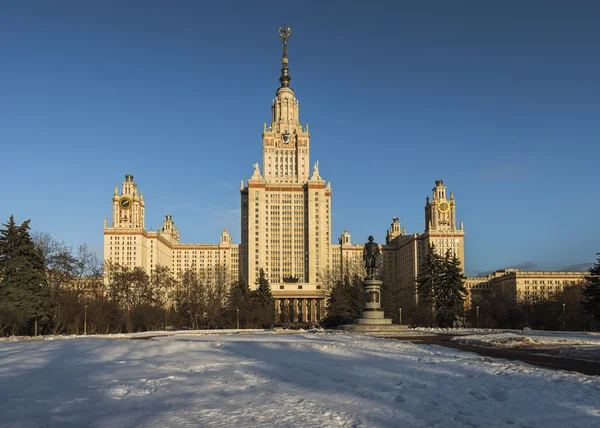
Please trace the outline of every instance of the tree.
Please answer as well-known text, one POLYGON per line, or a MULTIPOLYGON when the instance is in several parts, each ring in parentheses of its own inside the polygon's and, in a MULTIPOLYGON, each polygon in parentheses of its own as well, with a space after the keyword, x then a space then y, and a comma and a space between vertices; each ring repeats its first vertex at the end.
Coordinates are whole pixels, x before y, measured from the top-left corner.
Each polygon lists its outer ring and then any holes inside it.
POLYGON ((452 253, 448 251, 445 256, 441 256, 432 245, 425 257, 421 270, 423 272, 418 281, 420 299, 422 303, 429 306, 431 310, 431 322, 433 325, 433 316, 435 311, 435 317, 436 325, 443 328, 452 327, 463 312, 464 304, 464 296, 467 291, 464 284, 460 260, 452 253))
POLYGON ((75 287, 76 278, 78 267, 77 259, 71 253, 71 248, 64 243, 57 241, 44 231, 33 234, 32 239, 37 250, 43 260, 45 268, 45 285, 48 291, 50 315, 50 326, 52 334, 57 334, 65 329, 68 324, 75 324, 72 332, 77 332, 78 315, 80 307, 78 300, 78 292, 75 287), (72 323, 74 317, 77 321, 72 323))
POLYGON ((351 324, 353 320, 360 317, 360 313, 363 307, 363 290, 361 276, 355 274, 353 275, 345 275, 342 280, 338 279, 334 284, 327 284, 330 292, 327 302, 327 314, 323 322, 324 326, 328 328, 334 328, 340 325, 351 324))
POLYGON ((438 326, 444 328, 453 327, 455 323, 464 312, 464 297, 467 291, 464 284, 464 278, 461 268, 461 263, 457 256, 448 251, 443 262, 443 280, 436 294, 436 318, 438 326))
POLYGON ((438 290, 442 287, 444 272, 444 258, 435 251, 435 246, 432 244, 425 256, 420 271, 422 272, 417 279, 418 284, 419 302, 422 306, 430 307, 430 325, 434 325, 434 312, 437 302, 436 298, 438 290))
POLYGON ((263 269, 261 268, 259 272, 259 276, 255 281, 256 289, 252 294, 252 310, 257 313, 258 317, 257 322, 258 325, 265 328, 272 326, 274 322, 274 300, 271 291, 271 287, 263 269))
POLYGON ((240 327, 244 328, 248 328, 253 326, 254 317, 252 305, 252 294, 248 286, 244 280, 241 280, 231 286, 227 300, 227 316, 230 325, 237 326, 238 312, 239 314, 240 327))
POLYGON ((44 284, 44 262, 42 256, 36 249, 29 232, 30 219, 17 226, 12 215, 5 225, 5 229, 0 229, 0 293, 1 311, 11 314, 9 318, 20 320, 13 330, 13 333, 29 321, 34 320, 46 321, 48 313, 48 305, 49 299, 47 290, 44 284))
POLYGON ((180 316, 184 319, 187 326, 194 330, 198 329, 203 320, 203 315, 206 310, 206 288, 204 283, 199 277, 196 271, 191 269, 187 269, 183 273, 180 280, 176 283, 173 301, 178 310, 180 316))
POLYGON ((585 276, 585 284, 581 292, 582 292, 584 300, 582 301, 584 311, 593 317, 597 324, 600 324, 600 253, 597 253, 598 258, 595 264, 588 270, 589 274, 585 276))
MULTIPOLYGON (((108 285, 110 298, 118 303, 119 307, 125 310, 125 322, 127 332, 132 332, 138 329, 134 322, 133 314, 136 308, 141 305, 152 305, 153 294, 151 290, 149 277, 142 267, 137 266, 132 269, 113 263, 108 262, 106 267, 108 274, 109 283, 108 285)), ((137 311, 135 319, 139 320, 138 313, 137 311)))

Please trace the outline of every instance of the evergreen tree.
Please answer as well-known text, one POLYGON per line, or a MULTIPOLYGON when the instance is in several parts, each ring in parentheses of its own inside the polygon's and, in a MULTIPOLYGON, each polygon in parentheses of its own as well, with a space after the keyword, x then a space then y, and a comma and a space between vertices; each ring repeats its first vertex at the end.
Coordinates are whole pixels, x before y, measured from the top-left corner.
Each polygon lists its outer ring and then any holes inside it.
POLYGON ((5 229, 0 229, 0 294, 1 310, 17 316, 23 324, 34 319, 45 322, 48 314, 49 295, 44 285, 45 275, 45 268, 42 256, 36 249, 29 232, 29 219, 19 226, 15 222, 12 215, 8 223, 4 224, 5 229))
POLYGON ((258 324, 264 327, 268 327, 272 325, 274 321, 274 299, 273 299, 269 282, 265 275, 264 269, 260 268, 259 275, 255 283, 256 289, 252 294, 252 303, 253 310, 260 314, 258 321, 258 324))
POLYGON ((435 246, 431 245, 427 253, 424 258, 421 268, 421 275, 417 278, 419 299, 419 304, 430 308, 430 324, 434 325, 434 311, 438 303, 436 298, 439 289, 442 285, 444 273, 444 258, 435 251, 435 246))
POLYGON ((418 279, 418 287, 420 303, 431 308, 431 325, 434 321, 434 311, 435 313, 435 322, 437 326, 446 328, 453 326, 455 322, 462 313, 464 306, 464 295, 466 292, 463 281, 463 276, 461 271, 460 260, 449 251, 445 257, 437 253, 433 244, 425 257, 421 270, 422 274, 418 279))
POLYGON ((256 284, 255 297, 257 299, 263 301, 270 299, 272 299, 272 295, 271 291, 270 284, 267 278, 266 278, 264 270, 261 268, 259 272, 259 276, 254 284, 256 284))
POLYGON ((598 258, 595 264, 589 270, 589 275, 586 275, 585 280, 585 284, 581 292, 584 298, 583 302, 582 302, 585 312, 592 316, 597 323, 600 324, 600 253, 597 253, 598 258))
POLYGON ((363 289, 361 280, 358 275, 345 275, 342 281, 338 279, 338 282, 331 287, 329 296, 327 300, 327 313, 326 317, 323 321, 325 328, 334 328, 340 325, 348 324, 352 324, 353 320, 360 317, 360 313, 363 307, 363 289))
POLYGON ((252 296, 251 291, 245 281, 242 280, 232 285, 229 291, 229 294, 227 298, 227 307, 228 317, 232 325, 237 325, 238 314, 239 314, 240 328, 247 328, 253 324, 252 321, 253 316, 251 296, 252 296))
POLYGON ((459 259, 448 250, 443 261, 444 275, 440 286, 437 291, 436 301, 436 319, 438 327, 447 328, 453 327, 458 318, 464 313, 464 297, 467 291, 464 284, 464 278, 461 269, 461 263, 459 259))

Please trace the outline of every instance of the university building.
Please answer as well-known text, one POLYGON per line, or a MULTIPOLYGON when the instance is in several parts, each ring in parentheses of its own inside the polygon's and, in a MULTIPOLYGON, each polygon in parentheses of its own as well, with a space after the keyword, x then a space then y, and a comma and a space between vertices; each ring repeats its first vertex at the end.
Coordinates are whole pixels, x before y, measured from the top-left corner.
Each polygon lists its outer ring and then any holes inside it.
POLYGON ((271 122, 263 125, 262 140, 262 167, 255 163, 253 176, 241 185, 241 220, 242 276, 249 284, 253 284, 262 268, 269 280, 278 312, 292 314, 295 321, 312 321, 320 319, 324 311, 326 296, 319 283, 318 271, 331 268, 331 186, 320 175, 318 161, 310 168, 310 137, 308 125, 302 126, 300 122, 299 102, 294 91, 290 86, 291 81, 286 40, 291 34, 290 28, 280 28, 279 34, 283 41, 282 67, 279 86, 271 105, 271 122))
MULTIPOLYGON (((145 201, 142 193, 138 191, 133 175, 126 175, 121 191, 115 186, 112 201, 112 221, 109 227, 108 219, 104 219, 104 260, 106 264, 117 264, 129 268, 142 267, 148 274, 157 266, 164 266, 170 268, 173 275, 178 278, 187 269, 197 270, 199 277, 209 279, 224 273, 232 280, 239 278, 239 244, 232 244, 231 236, 226 229, 222 232, 219 244, 180 244, 180 236, 171 215, 167 215, 163 222, 156 231, 148 231, 145 227, 145 201)), ((105 276, 110 273, 105 269, 105 276)))
MULTIPOLYGON (((280 85, 271 104, 271 120, 262 127, 262 165, 256 162, 252 177, 241 183, 241 244, 233 244, 228 230, 222 231, 219 244, 183 244, 172 217, 168 214, 156 232, 145 229, 145 201, 132 175, 126 175, 121 190, 115 188, 112 199, 112 222, 104 221, 104 259, 106 263, 117 263, 128 268, 140 267, 149 273, 157 266, 167 266, 176 278, 189 269, 195 270, 199 276, 209 279, 225 271, 229 283, 242 279, 252 288, 262 268, 270 283, 278 314, 284 321, 315 322, 324 317, 327 294, 320 283, 319 272, 324 270, 344 274, 362 264, 363 243, 353 244, 349 233, 346 229, 336 243, 332 242, 332 187, 321 175, 318 161, 311 164, 309 126, 300 124, 300 106, 291 83, 287 46, 291 30, 281 28, 279 34, 283 40, 283 49, 280 85)), ((464 262, 464 228, 456 226, 456 204, 452 192, 447 197, 447 189, 442 180, 437 180, 425 205, 425 229, 423 233, 408 235, 395 217, 387 233, 386 244, 381 246, 384 281, 402 289, 408 301, 416 302, 416 280, 423 257, 432 243, 441 252, 452 251, 464 262)))
POLYGON ((505 292, 507 296, 512 296, 517 302, 530 301, 534 301, 544 299, 553 299, 554 295, 562 290, 566 287, 574 285, 583 281, 588 272, 563 272, 541 271, 524 271, 514 268, 495 271, 484 277, 474 277, 466 278, 465 284, 469 294, 469 298, 466 303, 467 308, 476 303, 478 298, 485 298, 485 295, 495 290, 505 292))
POLYGON ((429 249, 433 245, 438 253, 445 255, 448 251, 460 259, 462 271, 465 272, 464 253, 464 226, 462 221, 457 228, 456 213, 456 202, 452 191, 447 198, 447 188, 442 180, 436 180, 435 186, 432 190, 432 198, 427 197, 424 209, 425 213, 425 229, 423 233, 417 234, 406 234, 406 228, 402 229, 398 217, 393 217, 391 225, 386 234, 386 243, 383 247, 383 263, 384 283, 395 284, 401 296, 400 300, 409 304, 417 302, 417 279, 421 273, 420 268, 429 249))

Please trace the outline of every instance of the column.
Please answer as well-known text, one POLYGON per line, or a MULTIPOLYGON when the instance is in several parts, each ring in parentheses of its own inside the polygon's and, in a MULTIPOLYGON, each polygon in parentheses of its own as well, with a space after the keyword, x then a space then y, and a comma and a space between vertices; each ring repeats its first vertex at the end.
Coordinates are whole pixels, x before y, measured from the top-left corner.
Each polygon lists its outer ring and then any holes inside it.
POLYGON ((314 310, 313 309, 313 304, 314 300, 312 299, 307 299, 306 305, 307 309, 307 314, 306 319, 307 317, 307 322, 310 323, 314 322, 313 319, 314 310))
POLYGON ((316 304, 316 317, 315 315, 316 322, 320 322, 320 321, 322 314, 322 306, 321 308, 322 299, 317 299, 316 304))
POLYGON ((288 299, 284 299, 283 304, 284 302, 283 309, 283 314, 284 314, 282 323, 283 322, 285 323, 289 322, 290 315, 289 312, 289 301, 288 299))
POLYGON ((307 299, 303 299, 301 300, 302 304, 302 322, 308 322, 307 313, 307 299))
POLYGON ((288 309, 289 313, 288 322, 293 323, 295 320, 295 307, 294 303, 295 303, 294 299, 289 299, 288 302, 288 309))

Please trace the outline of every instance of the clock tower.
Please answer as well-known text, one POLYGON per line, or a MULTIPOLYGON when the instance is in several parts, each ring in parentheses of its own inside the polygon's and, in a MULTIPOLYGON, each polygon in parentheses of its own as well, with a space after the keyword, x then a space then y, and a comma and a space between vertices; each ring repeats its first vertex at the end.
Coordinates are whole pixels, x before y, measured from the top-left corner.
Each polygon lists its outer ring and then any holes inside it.
POLYGON ((432 190, 432 200, 426 199, 425 214, 425 231, 436 231, 453 232, 457 230, 456 227, 455 202, 453 193, 451 191, 449 199, 447 197, 447 187, 443 185, 443 180, 440 179, 435 181, 435 186, 432 190))
POLYGON ((456 217, 456 203, 453 192, 447 193, 447 188, 444 184, 443 180, 439 179, 435 181, 435 186, 432 190, 432 198, 426 197, 425 214, 425 230, 422 241, 423 245, 420 251, 423 256, 433 244, 440 254, 445 255, 448 251, 452 254, 455 254, 461 261, 463 271, 464 273, 464 227, 462 221, 457 228, 456 217))
POLYGON ((144 229, 144 216, 145 204, 143 194, 138 193, 137 185, 133 182, 134 176, 127 174, 123 183, 122 181, 122 191, 119 193, 118 187, 115 187, 112 200, 113 201, 112 220, 112 228, 144 229))

